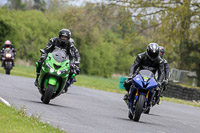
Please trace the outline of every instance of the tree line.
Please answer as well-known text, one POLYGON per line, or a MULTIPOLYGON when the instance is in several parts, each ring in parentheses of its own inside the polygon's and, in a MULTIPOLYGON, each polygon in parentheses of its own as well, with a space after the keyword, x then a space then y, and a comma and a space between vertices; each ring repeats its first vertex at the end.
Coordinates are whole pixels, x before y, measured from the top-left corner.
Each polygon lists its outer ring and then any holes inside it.
POLYGON ((82 60, 80 65, 82 73, 107 77, 109 77, 114 73, 122 73, 127 74, 131 65, 138 53, 145 51, 148 43, 152 42, 156 42, 160 45, 165 47, 166 50, 165 57, 168 61, 171 67, 175 67, 181 69, 196 71, 199 76, 200 74, 200 25, 199 27, 200 22, 198 16, 200 10, 198 1, 189 0, 177 1, 165 1, 161 0, 155 1, 149 1, 133 0, 127 1, 111 0, 110 3, 87 3, 83 6, 72 6, 57 0, 49 0, 48 4, 43 0, 26 0, 24 4, 21 0, 8 0, 9 2, 4 6, 0 8, 0 40, 1 46, 5 39, 10 39, 15 46, 18 52, 18 58, 33 61, 33 62, 38 60, 40 56, 39 49, 44 48, 48 42, 50 38, 57 36, 60 29, 64 27, 70 29, 72 32, 72 37, 75 41, 75 45, 79 50, 82 60))

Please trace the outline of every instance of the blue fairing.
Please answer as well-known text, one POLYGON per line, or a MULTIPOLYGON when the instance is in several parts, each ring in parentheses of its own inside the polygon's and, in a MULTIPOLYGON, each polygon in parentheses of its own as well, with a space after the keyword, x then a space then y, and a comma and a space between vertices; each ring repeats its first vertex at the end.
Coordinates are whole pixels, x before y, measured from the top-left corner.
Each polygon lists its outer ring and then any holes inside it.
POLYGON ((155 80, 156 79, 152 78, 147 82, 149 83, 146 88, 149 89, 155 88, 159 85, 158 84, 155 80))
POLYGON ((141 75, 140 74, 136 75, 133 79, 133 81, 136 87, 137 85, 138 89, 146 89, 151 90, 152 88, 156 88, 158 84, 157 83, 154 78, 150 78, 149 80, 145 81, 143 79, 141 75))
POLYGON ((140 88, 143 88, 143 83, 142 85, 143 77, 142 79, 141 75, 137 74, 139 75, 136 75, 133 79, 134 84, 140 88))

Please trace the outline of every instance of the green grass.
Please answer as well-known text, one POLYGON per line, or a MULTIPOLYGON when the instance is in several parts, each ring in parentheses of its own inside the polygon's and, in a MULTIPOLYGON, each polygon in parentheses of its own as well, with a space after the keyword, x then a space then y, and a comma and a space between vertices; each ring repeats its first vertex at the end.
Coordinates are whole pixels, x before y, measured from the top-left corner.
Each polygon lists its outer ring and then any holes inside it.
POLYGON ((200 102, 193 101, 193 102, 179 99, 171 98, 166 97, 162 97, 161 100, 171 102, 182 104, 191 105, 191 106, 200 107, 200 102))
POLYGON ((27 115, 24 111, 24 109, 18 110, 15 109, 11 107, 9 107, 1 103, 0 104, 0 132, 3 133, 63 133, 65 132, 58 129, 59 128, 54 128, 52 127, 48 124, 41 122, 39 122, 37 117, 33 116, 29 117, 27 115))
POLYGON ((85 87, 101 90, 108 91, 112 92, 123 93, 125 94, 125 90, 121 89, 118 89, 118 85, 119 79, 118 77, 106 78, 95 76, 82 75, 78 75, 76 78, 77 80, 78 81, 73 84, 75 85, 85 87))
MULTIPOLYGON (((36 76, 36 72, 34 71, 36 71, 34 66, 28 66, 16 65, 11 71, 11 75, 21 76, 34 78, 36 76)), ((0 73, 5 73, 5 71, 1 66, 0 71, 0 73)))

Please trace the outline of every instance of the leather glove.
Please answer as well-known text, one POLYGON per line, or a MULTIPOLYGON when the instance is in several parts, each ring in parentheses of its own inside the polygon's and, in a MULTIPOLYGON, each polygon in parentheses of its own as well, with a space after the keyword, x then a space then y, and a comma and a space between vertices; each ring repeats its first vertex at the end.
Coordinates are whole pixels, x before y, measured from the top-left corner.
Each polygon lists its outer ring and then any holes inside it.
POLYGON ((162 84, 163 83, 158 81, 157 84, 158 82, 158 86, 159 88, 162 84))
POLYGON ((75 69, 76 65, 74 63, 70 63, 70 67, 71 69, 75 69))
POLYGON ((163 81, 163 85, 169 84, 168 83, 168 79, 167 79, 163 81))
POLYGON ((41 55, 41 59, 44 61, 47 57, 47 54, 45 53, 41 55))

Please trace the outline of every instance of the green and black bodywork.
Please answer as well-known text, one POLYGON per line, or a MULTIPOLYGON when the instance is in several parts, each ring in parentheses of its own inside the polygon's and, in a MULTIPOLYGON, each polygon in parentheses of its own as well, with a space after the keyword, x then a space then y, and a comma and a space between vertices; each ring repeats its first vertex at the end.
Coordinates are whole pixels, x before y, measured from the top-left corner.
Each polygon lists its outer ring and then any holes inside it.
MULTIPOLYGON (((38 81, 38 88, 42 96, 41 99, 43 103, 47 104, 51 101, 50 100, 54 98, 62 93, 69 75, 70 71, 70 62, 69 58, 65 52, 66 51, 64 51, 60 49, 55 49, 52 53, 48 53, 48 55, 46 59, 43 63, 41 68, 40 75, 38 81)), ((36 67, 38 67, 38 62, 36 62, 36 67)), ((76 75, 72 75, 71 79, 72 78, 76 75)))

